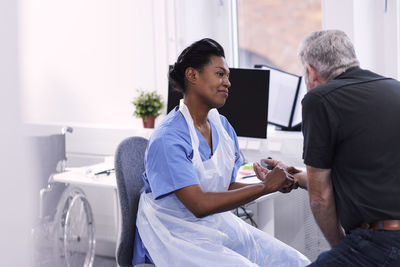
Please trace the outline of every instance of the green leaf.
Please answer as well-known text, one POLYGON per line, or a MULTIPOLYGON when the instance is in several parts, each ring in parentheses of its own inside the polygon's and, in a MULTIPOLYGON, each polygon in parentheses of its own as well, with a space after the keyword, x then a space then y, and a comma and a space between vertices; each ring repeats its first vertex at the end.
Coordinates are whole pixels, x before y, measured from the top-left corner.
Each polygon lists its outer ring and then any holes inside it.
POLYGON ((151 116, 157 117, 161 114, 160 110, 163 108, 164 104, 161 95, 157 94, 157 92, 155 91, 147 92, 141 91, 137 91, 139 92, 139 96, 134 99, 131 103, 133 104, 135 108, 134 115, 139 118, 151 116))

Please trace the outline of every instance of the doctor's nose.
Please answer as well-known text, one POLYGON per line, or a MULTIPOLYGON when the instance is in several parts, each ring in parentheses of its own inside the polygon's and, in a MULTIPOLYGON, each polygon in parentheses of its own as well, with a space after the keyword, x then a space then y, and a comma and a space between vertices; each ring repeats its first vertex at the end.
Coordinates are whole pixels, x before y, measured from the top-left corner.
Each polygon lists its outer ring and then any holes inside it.
POLYGON ((231 82, 230 84, 229 78, 225 78, 223 82, 224 86, 227 86, 225 87, 230 88, 231 86, 231 82))

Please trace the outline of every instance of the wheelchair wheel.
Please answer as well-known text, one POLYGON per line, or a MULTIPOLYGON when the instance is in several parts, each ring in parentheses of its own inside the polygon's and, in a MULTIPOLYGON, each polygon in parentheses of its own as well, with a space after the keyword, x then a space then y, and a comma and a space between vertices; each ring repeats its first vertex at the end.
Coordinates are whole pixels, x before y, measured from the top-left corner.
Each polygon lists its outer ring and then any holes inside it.
POLYGON ((54 220, 54 255, 57 266, 78 267, 92 267, 95 254, 95 229, 93 217, 90 205, 81 189, 73 187, 72 188, 68 187, 62 195, 57 207, 57 211, 54 220))

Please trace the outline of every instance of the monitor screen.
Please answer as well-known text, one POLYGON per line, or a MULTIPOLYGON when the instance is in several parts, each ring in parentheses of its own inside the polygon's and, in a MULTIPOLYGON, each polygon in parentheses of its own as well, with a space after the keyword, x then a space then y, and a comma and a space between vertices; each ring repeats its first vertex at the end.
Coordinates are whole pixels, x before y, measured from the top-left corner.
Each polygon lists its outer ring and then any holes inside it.
MULTIPOLYGON (((230 68, 230 74, 229 79, 231 83, 231 87, 229 90, 229 96, 224 106, 217 110, 226 117, 235 130, 237 135, 242 137, 263 138, 267 137, 268 103, 269 92, 268 88, 269 82, 269 70, 259 69, 252 69, 230 68)), ((168 112, 178 105, 182 95, 169 87, 167 111, 168 112)))
POLYGON ((290 128, 300 124, 302 120, 301 117, 301 101, 307 91, 302 77, 267 66, 263 65, 257 65, 254 67, 258 68, 270 70, 269 99, 268 122, 275 125, 286 128, 290 128))
POLYGON ((292 122, 292 127, 297 125, 301 124, 302 120, 302 109, 301 102, 307 92, 307 88, 305 83, 304 81, 304 77, 300 77, 300 79, 301 79, 297 97, 296 103, 294 107, 294 110, 292 122))

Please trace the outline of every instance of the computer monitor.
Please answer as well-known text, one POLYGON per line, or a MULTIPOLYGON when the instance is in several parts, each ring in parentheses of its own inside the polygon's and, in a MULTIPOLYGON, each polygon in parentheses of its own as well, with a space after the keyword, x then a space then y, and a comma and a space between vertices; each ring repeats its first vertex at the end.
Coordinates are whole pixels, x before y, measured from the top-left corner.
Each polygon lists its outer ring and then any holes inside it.
POLYGON ((285 130, 300 130, 302 118, 301 109, 301 101, 306 93, 307 91, 303 78, 299 76, 265 65, 255 65, 255 68, 258 68, 270 70, 269 97, 269 102, 268 121, 269 123, 280 127, 285 130))
MULTIPOLYGON (((269 81, 269 70, 261 69, 252 69, 230 68, 230 74, 229 79, 231 83, 231 87, 229 90, 229 96, 224 106, 217 110, 226 117, 235 130, 237 135, 242 137, 261 138, 267 138, 268 104, 269 91, 268 89, 269 81)), ((178 105, 182 95, 174 90, 169 86, 167 109, 168 112, 178 105)))

